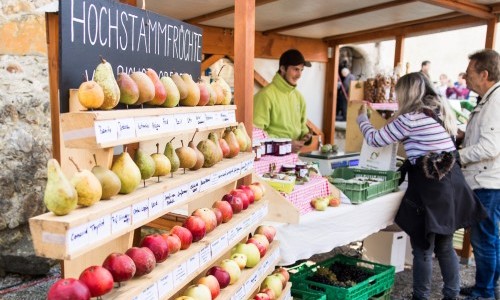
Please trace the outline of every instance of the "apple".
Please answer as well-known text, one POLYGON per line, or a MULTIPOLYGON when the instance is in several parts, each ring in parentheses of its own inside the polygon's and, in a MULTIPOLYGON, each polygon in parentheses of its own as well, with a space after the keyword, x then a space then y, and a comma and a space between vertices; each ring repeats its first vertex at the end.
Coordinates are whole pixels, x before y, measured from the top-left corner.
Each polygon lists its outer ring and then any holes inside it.
POLYGON ((113 278, 112 274, 106 269, 100 266, 91 266, 82 271, 79 277, 79 280, 88 287, 91 297, 98 297, 103 295, 111 291, 114 287, 113 278))
POLYGON ((241 274, 241 270, 239 266, 234 260, 229 259, 225 259, 220 262, 220 267, 229 273, 230 277, 230 285, 234 283, 240 278, 241 274))
POLYGON ((162 233, 161 235, 162 237, 167 243, 169 251, 169 254, 173 254, 179 251, 181 247, 181 242, 180 238, 176 235, 171 233, 162 233))
POLYGON ((206 276, 211 275, 212 275, 216 278, 219 283, 221 289, 222 289, 228 286, 230 282, 230 274, 219 266, 214 266, 207 270, 206 276))
POLYGON ((264 280, 261 285, 261 289, 269 288, 270 289, 274 292, 275 296, 276 297, 280 297, 281 294, 283 289, 282 278, 281 280, 282 275, 278 274, 272 274, 267 276, 264 280))
POLYGON ((248 207, 250 203, 249 199, 247 195, 243 190, 239 189, 234 189, 229 193, 232 194, 234 196, 238 196, 241 198, 243 205, 243 210, 246 210, 248 207))
POLYGON ((226 223, 232 219, 233 215, 233 210, 231 204, 227 201, 218 200, 214 202, 213 207, 214 208, 216 208, 220 210, 222 214, 222 223, 226 223))
POLYGON ((215 207, 213 207, 212 210, 214 213, 216 217, 217 225, 218 227, 221 223, 222 225, 222 213, 220 209, 215 207))
POLYGON ((241 270, 245 268, 247 260, 246 255, 245 255, 241 253, 235 253, 231 255, 230 259, 234 260, 237 263, 241 270))
POLYGON ((215 299, 220 293, 220 286, 218 280, 212 275, 209 275, 202 277, 198 280, 198 282, 196 283, 205 285, 209 288, 211 293, 212 299, 215 299))
POLYGON ((251 184, 247 187, 252 190, 254 194, 254 201, 258 201, 262 199, 263 195, 263 191, 262 190, 259 186, 252 184, 251 184))
POLYGON ((329 200, 329 206, 334 207, 338 207, 340 204, 340 198, 333 195, 328 196, 327 197, 329 200))
POLYGON ((256 294, 253 299, 256 300, 271 300, 271 299, 268 294, 260 292, 256 294))
POLYGON ((265 288, 260 290, 260 293, 264 293, 264 294, 268 295, 269 299, 273 300, 277 298, 276 297, 275 293, 272 289, 268 288, 265 288))
POLYGON ((236 188, 244 191, 247 195, 249 200, 249 204, 253 204, 255 200, 255 196, 253 190, 248 187, 250 186, 245 185, 241 185, 236 188))
POLYGON ((174 299, 177 300, 197 300, 193 298, 188 296, 181 296, 174 299))
POLYGON ((285 277, 282 275, 284 274, 278 273, 273 272, 272 275, 277 275, 280 279, 282 283, 282 288, 284 289, 287 283, 287 281, 285 277))
POLYGON ((278 273, 282 274, 286 281, 287 282, 288 282, 290 278, 290 274, 289 273, 286 269, 282 267, 279 267, 273 271, 273 275, 274 273, 278 273))
POLYGON ((216 228, 217 224, 217 219, 215 214, 211 209, 207 208, 197 208, 192 214, 193 216, 197 216, 201 218, 205 223, 206 233, 208 233, 212 231, 216 228))
POLYGON ((179 249, 183 250, 188 249, 191 244, 193 240, 193 236, 191 232, 191 231, 184 227, 177 225, 175 225, 170 231, 170 233, 175 235, 180 239, 181 243, 181 248, 179 249))
POLYGON ((160 263, 166 260, 169 255, 169 249, 167 241, 159 234, 151 234, 153 235, 148 235, 143 238, 140 244, 140 247, 146 247, 150 249, 153 253, 155 257, 156 263, 160 263))
POLYGON ((260 259, 260 254, 259 250, 256 245, 251 243, 249 244, 242 243, 238 243, 232 250, 232 254, 237 253, 241 253, 245 255, 247 258, 246 268, 251 268, 255 266, 259 263, 260 259))
POLYGON ((322 197, 318 198, 312 199, 310 203, 312 207, 314 207, 315 210, 320 211, 325 211, 329 204, 329 199, 325 197, 322 197))
POLYGON ((267 251, 267 249, 264 244, 262 244, 259 240, 252 237, 253 238, 248 239, 246 243, 249 244, 254 244, 258 249, 261 258, 264 257, 267 251))
POLYGON ((266 236, 262 234, 255 234, 251 237, 256 239, 260 242, 267 248, 265 249, 269 249, 270 244, 266 236))
POLYGON ((212 300, 212 297, 210 289, 206 286, 202 284, 194 284, 196 285, 191 285, 184 291, 183 295, 186 296, 192 297, 193 299, 200 300, 212 300))
POLYGON ((227 194, 223 196, 222 201, 227 201, 231 206, 234 215, 235 214, 240 213, 243 209, 243 203, 240 197, 239 196, 235 196, 231 194, 227 194))
POLYGON ((155 268, 156 262, 155 257, 153 253, 149 248, 145 247, 133 247, 128 249, 125 253, 127 255, 133 260, 136 266, 136 270, 135 277, 138 277, 143 275, 148 274, 155 268))
POLYGON ((90 300, 91 294, 88 287, 81 281, 77 279, 73 278, 68 278, 64 279, 60 279, 53 284, 48 291, 47 296, 47 300, 73 299, 76 300, 90 300))
POLYGON ((261 189, 262 193, 262 195, 265 195, 266 191, 266 189, 264 185, 260 182, 254 182, 249 185, 251 185, 255 186, 261 189))
POLYGON ((222 138, 219 139, 219 144, 222 151, 222 153, 224 158, 228 158, 230 153, 230 149, 228 143, 222 138))
POLYGON ((201 217, 195 216, 190 216, 183 222, 183 227, 187 228, 191 233, 193 237, 193 242, 196 242, 200 240, 205 236, 206 232, 206 227, 205 223, 201 217))
POLYGON ((274 227, 265 225, 261 225, 259 226, 258 226, 255 232, 255 234, 261 234, 265 235, 269 242, 270 244, 273 241, 276 234, 276 230, 274 227))
POLYGON ((136 266, 133 260, 129 256, 122 253, 112 253, 107 256, 102 265, 106 269, 111 273, 114 281, 118 283, 129 280, 135 275, 136 271, 136 266))

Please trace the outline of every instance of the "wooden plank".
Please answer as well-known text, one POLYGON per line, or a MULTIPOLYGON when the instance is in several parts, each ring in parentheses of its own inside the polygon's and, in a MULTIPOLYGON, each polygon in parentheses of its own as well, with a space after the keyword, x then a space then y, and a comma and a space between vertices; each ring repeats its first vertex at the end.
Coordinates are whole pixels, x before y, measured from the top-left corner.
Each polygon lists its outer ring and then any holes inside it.
POLYGON ((212 55, 206 59, 201 63, 201 69, 202 75, 204 71, 219 60, 225 57, 223 56, 225 55, 214 55, 216 54, 212 55))
POLYGON ((404 54, 404 47, 405 37, 402 35, 397 35, 395 40, 396 40, 395 48, 394 67, 397 67, 398 65, 402 66, 403 62, 404 54))
POLYGON ((255 81, 260 87, 264 87, 268 85, 269 83, 261 74, 254 70, 254 79, 255 81))
POLYGON ((488 49, 494 49, 494 48, 496 41, 496 37, 497 25, 498 19, 496 18, 494 19, 489 19, 487 22, 487 28, 485 44, 485 48, 488 49))
POLYGON ((476 17, 486 19, 490 19, 495 18, 495 15, 491 13, 491 8, 485 5, 475 4, 468 1, 444 0, 418 0, 421 2, 427 3, 448 9, 476 17))
POLYGON ((48 57, 49 79, 49 86, 50 106, 52 138, 52 156, 61 163, 61 133, 59 115, 60 110, 59 97, 59 29, 59 15, 56 13, 46 13, 45 15, 47 35, 48 57))
MULTIPOLYGON (((192 24, 196 24, 207 21, 227 15, 232 14, 235 12, 235 6, 231 6, 220 10, 209 13, 199 16, 184 20, 184 22, 190 23, 192 24)), ((255 7, 260 6, 265 4, 275 2, 279 0, 255 0, 255 7)))
POLYGON ((324 138, 323 143, 329 143, 333 144, 335 137, 335 122, 337 101, 337 85, 338 77, 339 53, 340 45, 336 44, 331 46, 331 57, 328 61, 326 66, 325 85, 325 90, 323 104, 323 126, 324 138))
POLYGON ((298 209, 289 201, 285 198, 276 190, 259 177, 254 174, 253 176, 253 180, 261 183, 265 188, 265 199, 268 199, 269 203, 269 210, 268 214, 264 220, 270 221, 293 224, 298 224, 300 218, 300 214, 298 209))

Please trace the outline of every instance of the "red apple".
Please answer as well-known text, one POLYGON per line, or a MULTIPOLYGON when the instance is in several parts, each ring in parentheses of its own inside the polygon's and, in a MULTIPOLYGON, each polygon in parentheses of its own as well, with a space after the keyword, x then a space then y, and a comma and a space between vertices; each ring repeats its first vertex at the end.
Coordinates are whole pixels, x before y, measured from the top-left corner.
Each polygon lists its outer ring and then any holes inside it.
POLYGON ((112 274, 114 282, 118 282, 118 283, 129 280, 135 275, 136 271, 136 267, 134 262, 129 256, 122 253, 112 253, 107 256, 102 265, 106 269, 112 274))
POLYGON ((159 234, 151 234, 153 235, 148 235, 144 237, 140 244, 140 247, 146 247, 150 249, 153 253, 155 257, 156 263, 160 263, 166 260, 169 255, 169 249, 167 241, 159 234))
POLYGON ((205 236, 206 232, 206 227, 205 223, 201 217, 195 216, 189 216, 185 221, 183 224, 183 227, 187 228, 191 233, 193 237, 193 242, 196 242, 200 240, 205 236))
POLYGON ((223 259, 220 263, 220 267, 229 273, 230 277, 230 285, 235 283, 240 278, 241 274, 241 270, 239 266, 234 260, 228 259, 223 259))
POLYGON ((211 209, 207 208, 197 208, 192 214, 193 216, 197 216, 201 218, 205 223, 206 233, 208 233, 212 231, 216 228, 217 224, 217 219, 215 214, 211 209))
POLYGON ((231 194, 227 194, 223 196, 222 201, 227 201, 231 206, 234 215, 235 214, 240 213, 243 209, 243 203, 240 197, 231 194))
POLYGON ((223 155, 224 158, 228 158, 230 153, 230 149, 228 144, 224 139, 220 138, 219 140, 219 144, 222 151, 223 155))
POLYGON ((166 241, 168 245, 169 253, 172 254, 176 253, 177 252, 181 249, 181 242, 180 238, 176 235, 172 233, 163 233, 162 236, 166 241))
POLYGON ((258 248, 261 259, 266 254, 267 250, 267 249, 259 240, 252 237, 253 238, 248 239, 247 244, 254 244, 258 248))
POLYGON ((220 267, 218 266, 214 266, 207 270, 206 275, 212 275, 216 278, 219 283, 221 289, 223 289, 229 285, 230 281, 230 277, 229 273, 220 267))
POLYGON ((212 210, 214 213, 216 217, 217 222, 217 226, 221 224, 222 224, 222 213, 220 209, 215 207, 213 207, 212 210))
POLYGON ((274 293, 275 297, 280 297, 283 290, 283 286, 281 277, 283 276, 280 274, 272 274, 267 276, 264 280, 261 285, 261 289, 263 289, 270 288, 274 293))
POLYGON ((197 283, 200 284, 206 285, 210 290, 212 298, 213 299, 215 299, 220 293, 220 286, 218 281, 215 276, 211 275, 206 275, 208 276, 201 277, 198 281, 197 283))
POLYGON ((236 188, 244 191, 247 195, 249 200, 249 204, 253 204, 255 200, 255 196, 253 190, 248 187, 250 186, 245 185, 241 185, 236 188))
POLYGON ((149 248, 143 247, 132 247, 124 253, 129 256, 134 262, 136 266, 136 270, 135 277, 138 277, 143 275, 148 274, 155 268, 156 262, 155 257, 153 253, 149 248))
POLYGON ((289 281, 290 277, 289 273, 286 269, 282 267, 279 267, 272 272, 274 273, 278 273, 282 274, 286 281, 287 282, 289 281))
POLYGON ((272 300, 276 299, 276 295, 274 291, 271 289, 269 288, 265 288, 260 290, 260 293, 264 293, 264 294, 268 295, 269 299, 272 300))
POLYGON ((67 278, 65 279, 60 279, 53 284, 48 291, 47 296, 47 300, 73 299, 76 300, 90 300, 91 296, 90 292, 87 286, 81 281, 77 279, 73 278, 67 278))
POLYGON ((234 260, 237 263, 241 270, 243 270, 244 269, 246 265, 247 259, 246 255, 245 255, 241 253, 235 253, 231 255, 230 259, 234 260))
POLYGON ((113 281, 113 277, 111 273, 106 269, 100 266, 91 266, 82 271, 79 277, 79 280, 88 287, 91 297, 98 297, 104 295, 112 290, 114 285, 113 281))
POLYGON ((256 229, 255 233, 257 234, 261 234, 265 235, 269 242, 270 244, 273 241, 276 234, 276 230, 274 227, 265 225, 261 225, 256 229))
POLYGON ((243 210, 246 210, 248 207, 250 203, 249 199, 247 195, 243 190, 239 189, 234 189, 229 193, 232 194, 234 196, 240 197, 242 201, 243 206, 243 210))
POLYGON ((271 300, 268 294, 260 292, 259 293, 255 295, 253 299, 256 300, 271 300))
MULTIPOLYGON (((233 215, 233 210, 230 203, 227 201, 218 200, 214 202, 213 207, 219 209, 222 214, 222 223, 226 223, 232 219, 233 215)), ((230 195, 231 197, 233 196, 231 195, 230 195)))
POLYGON ((191 244, 193 240, 193 238, 192 234, 187 228, 177 225, 175 225, 170 231, 170 233, 175 235, 178 236, 181 241, 181 248, 179 249, 183 250, 188 249, 191 244))
POLYGON ((194 284, 196 285, 191 285, 184 291, 183 295, 186 296, 192 297, 193 299, 200 300, 211 300, 212 298, 210 289, 206 286, 202 284, 194 284))
POLYGON ((251 237, 256 239, 260 242, 267 248, 265 249, 269 249, 269 246, 270 244, 266 236, 262 234, 255 234, 251 237))

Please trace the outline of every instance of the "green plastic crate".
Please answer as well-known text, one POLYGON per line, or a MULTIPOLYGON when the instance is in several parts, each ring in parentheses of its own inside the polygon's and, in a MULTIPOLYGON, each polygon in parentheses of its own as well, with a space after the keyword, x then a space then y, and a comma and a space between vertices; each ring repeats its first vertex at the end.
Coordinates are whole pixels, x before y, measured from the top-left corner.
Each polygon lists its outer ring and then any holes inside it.
POLYGON ((389 300, 391 299, 391 295, 392 289, 389 289, 379 294, 375 295, 371 297, 370 296, 370 300, 389 300))
POLYGON ((327 300, 327 299, 326 295, 314 290, 304 290, 292 288, 291 290, 291 294, 294 300, 327 300))
POLYGON ((305 291, 311 291, 318 292, 326 296, 326 300, 365 300, 377 295, 381 295, 392 287, 394 283, 395 270, 394 266, 380 264, 342 255, 341 254, 312 266, 299 266, 296 273, 290 273, 290 280, 294 289, 305 291), (340 287, 319 283, 307 279, 314 273, 319 266, 328 267, 336 262, 348 265, 353 265, 360 268, 364 268, 373 273, 371 277, 351 287, 347 288, 340 287))
POLYGON ((339 189, 350 199, 353 204, 361 203, 366 201, 397 190, 398 188, 398 182, 401 174, 397 171, 388 171, 370 170, 354 168, 336 168, 330 178, 329 176, 329 181, 339 189), (363 183, 359 184, 342 182, 338 179, 348 180, 356 177, 360 177, 381 178, 385 180, 377 184, 370 185, 369 183, 363 183))

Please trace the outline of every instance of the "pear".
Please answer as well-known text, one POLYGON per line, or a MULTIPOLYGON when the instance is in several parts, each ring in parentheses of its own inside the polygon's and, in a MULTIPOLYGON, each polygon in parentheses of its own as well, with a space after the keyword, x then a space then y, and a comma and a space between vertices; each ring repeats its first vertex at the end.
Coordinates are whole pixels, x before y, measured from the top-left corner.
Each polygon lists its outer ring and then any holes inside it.
POLYGON ((166 100, 163 104, 164 107, 172 108, 178 105, 180 100, 180 94, 178 89, 171 77, 165 76, 164 76, 160 78, 160 81, 163 85, 166 91, 167 95, 166 100))
POLYGON ((156 167, 154 159, 149 155, 145 154, 141 149, 137 149, 137 150, 134 157, 134 161, 138 167, 141 173, 141 179, 143 180, 143 184, 145 187, 145 180, 151 178, 153 175, 155 171, 156 167))
POLYGON ((222 87, 214 82, 213 83, 212 81, 211 86, 216 96, 215 105, 220 105, 223 103, 224 99, 224 93, 222 87))
POLYGON ((167 143, 164 150, 164 154, 169 160, 171 164, 171 177, 173 177, 173 173, 177 171, 179 169, 180 165, 180 161, 174 149, 172 142, 175 138, 174 136, 168 143, 167 143))
POLYGON ((156 144, 157 152, 150 155, 153 159, 156 167, 153 176, 159 177, 158 178, 158 183, 160 180, 160 176, 165 176, 171 173, 171 163, 169 159, 164 154, 160 153, 159 152, 159 143, 156 144))
POLYGON ((188 144, 188 147, 192 148, 195 151, 197 159, 196 163, 192 168, 191 166, 190 170, 197 170, 203 167, 204 162, 204 158, 203 153, 199 150, 198 150, 194 144, 194 138, 196 134, 198 131, 198 129, 196 129, 195 133, 194 133, 192 138, 188 144))
POLYGON ((133 72, 130 76, 134 81, 137 85, 139 90, 139 97, 136 103, 134 104, 139 105, 151 101, 155 96, 155 86, 152 81, 145 73, 136 71, 138 72, 133 72))
POLYGON ((197 83, 200 93, 200 98, 198 103, 197 106, 204 106, 208 104, 210 100, 210 93, 209 89, 206 84, 202 81, 201 80, 197 82, 197 83))
POLYGON ((138 101, 139 97, 139 89, 135 81, 126 73, 119 73, 117 78, 117 82, 120 89, 120 98, 119 102, 123 104, 130 105, 134 104, 138 101))
MULTIPOLYGON (((217 100, 217 94, 213 88, 207 80, 201 79, 202 82, 206 87, 209 93, 209 100, 207 104, 207 105, 211 106, 215 105, 215 103, 217 100)), ((201 87, 200 89, 200 101, 201 99, 201 87)))
POLYGON ((251 139, 247 132, 246 128, 243 122, 241 122, 238 124, 238 128, 243 132, 245 137, 247 141, 247 148, 245 149, 240 150, 242 151, 251 151, 251 147, 252 143, 251 139))
POLYGON ((188 93, 186 97, 184 98, 181 97, 180 101, 180 105, 183 106, 195 106, 199 103, 200 97, 200 91, 199 87, 193 80, 190 74, 184 73, 181 76, 186 85, 188 93))
POLYGON ((113 163, 111 169, 119 178, 121 183, 120 194, 128 194, 136 190, 139 185, 141 181, 141 173, 139 169, 132 159, 129 154, 125 149, 123 153, 119 155, 113 163))
POLYGON ((226 142, 228 145, 229 149, 229 153, 227 156, 229 159, 238 155, 240 151, 240 146, 233 132, 232 132, 230 128, 226 129, 224 133, 223 138, 226 142))
POLYGON ((224 158, 231 158, 229 157, 230 153, 230 149, 228 143, 221 137, 219 140, 219 145, 222 151, 223 157, 224 158))
POLYGON ((69 213, 77 207, 78 196, 75 189, 64 175, 57 160, 53 159, 49 159, 47 165, 47 182, 44 194, 44 203, 48 210, 59 216, 65 215, 69 213))
POLYGON ((215 84, 220 86, 222 89, 224 95, 224 99, 221 104, 223 105, 227 105, 231 104, 232 98, 232 92, 230 87, 225 80, 221 77, 220 77, 216 79, 215 84))
POLYGON ((113 70, 111 64, 101 57, 101 63, 96 67, 94 77, 94 81, 101 86, 104 94, 104 99, 103 104, 98 108, 102 109, 107 110, 114 108, 119 102, 120 96, 120 90, 114 76, 113 70))
POLYGON ((247 138, 245 135, 245 134, 239 126, 238 126, 234 128, 233 127, 233 132, 240 147, 240 151, 246 151, 248 144, 247 138))
POLYGON ((191 148, 186 146, 184 146, 182 139, 181 142, 181 147, 175 149, 175 151, 179 159, 180 163, 180 168, 183 168, 185 173, 186 168, 189 169, 195 166, 197 162, 197 155, 195 151, 191 148))
POLYGON ((73 186, 77 192, 78 198, 77 204, 83 206, 87 207, 93 205, 101 199, 102 193, 102 187, 98 179, 91 171, 87 170, 80 170, 80 169, 72 158, 69 158, 76 168, 78 172, 74 174, 70 181, 73 186))
POLYGON ((216 132, 210 132, 208 136, 208 139, 212 141, 216 146, 216 153, 218 161, 221 161, 223 157, 223 153, 219 143, 219 138, 216 132))
POLYGON ((87 80, 80 85, 78 91, 78 99, 81 105, 86 108, 91 109, 97 109, 103 104, 104 100, 104 93, 102 87, 94 81, 89 81, 87 80))
POLYGON ((108 169, 97 164, 96 157, 94 153, 94 160, 96 165, 93 167, 91 171, 101 183, 102 191, 101 200, 106 200, 118 194, 121 188, 121 182, 119 178, 115 173, 108 169))
POLYGON ((203 167, 211 167, 216 164, 219 160, 218 159, 217 149, 215 143, 208 139, 200 141, 197 145, 197 149, 204 155, 204 160, 203 167))
POLYGON ((184 81, 178 73, 175 73, 171 75, 171 78, 175 84, 179 92, 180 98, 181 99, 185 99, 188 95, 188 89, 185 82, 184 81))
POLYGON ((151 80, 154 86, 155 93, 154 97, 150 102, 149 100, 148 104, 155 105, 161 105, 165 102, 167 95, 166 90, 164 86, 161 82, 156 71, 150 68, 148 68, 145 73, 151 80))

